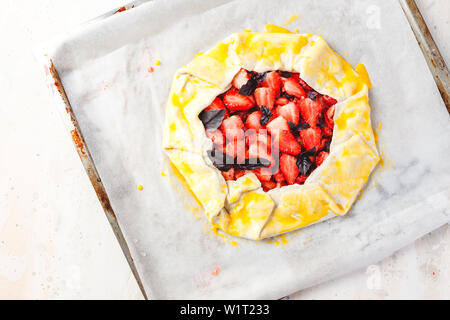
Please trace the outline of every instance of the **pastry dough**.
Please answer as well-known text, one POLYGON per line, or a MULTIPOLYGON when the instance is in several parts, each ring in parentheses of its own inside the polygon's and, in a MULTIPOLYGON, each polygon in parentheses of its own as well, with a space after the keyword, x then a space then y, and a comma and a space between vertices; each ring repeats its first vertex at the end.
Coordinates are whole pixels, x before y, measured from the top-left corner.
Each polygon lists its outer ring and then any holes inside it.
POLYGON ((335 216, 341 216, 347 213, 378 162, 379 157, 371 124, 368 91, 371 87, 369 78, 363 65, 359 65, 354 69, 328 46, 324 39, 318 35, 288 33, 276 26, 269 26, 264 33, 243 32, 232 35, 207 52, 196 56, 194 60, 176 72, 167 105, 163 146, 172 162, 184 177, 191 190, 202 205, 209 220, 215 226, 232 235, 257 240, 271 237, 316 223, 335 216), (234 181, 225 181, 219 170, 214 167, 206 152, 211 149, 212 143, 206 136, 203 124, 197 116, 220 94, 228 90, 233 79, 241 68, 258 72, 277 70, 300 73, 304 81, 317 92, 332 97, 338 101, 334 118, 335 124, 329 157, 309 176, 304 185, 291 185, 264 192, 259 181, 252 172, 234 181))

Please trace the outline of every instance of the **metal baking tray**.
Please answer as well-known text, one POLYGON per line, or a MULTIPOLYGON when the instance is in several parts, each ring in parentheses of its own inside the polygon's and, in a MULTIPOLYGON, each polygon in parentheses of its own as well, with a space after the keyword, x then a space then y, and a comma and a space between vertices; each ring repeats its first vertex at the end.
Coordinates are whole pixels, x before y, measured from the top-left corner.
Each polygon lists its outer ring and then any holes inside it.
MULTIPOLYGON (((127 260, 133 274, 145 299, 147 299, 147 295, 144 288, 127 243, 122 232, 115 214, 110 203, 108 196, 85 141, 70 103, 68 99, 58 73, 50 59, 48 66, 52 86, 57 93, 56 98, 59 100, 58 107, 63 119, 66 124, 83 165, 116 237, 127 260)), ((414 0, 399 0, 402 7, 435 80, 438 89, 447 108, 450 114, 449 83, 449 75, 447 67, 419 10, 414 0)), ((88 24, 137 7, 142 4, 152 0, 136 0, 102 15, 92 20, 87 22, 88 24)))

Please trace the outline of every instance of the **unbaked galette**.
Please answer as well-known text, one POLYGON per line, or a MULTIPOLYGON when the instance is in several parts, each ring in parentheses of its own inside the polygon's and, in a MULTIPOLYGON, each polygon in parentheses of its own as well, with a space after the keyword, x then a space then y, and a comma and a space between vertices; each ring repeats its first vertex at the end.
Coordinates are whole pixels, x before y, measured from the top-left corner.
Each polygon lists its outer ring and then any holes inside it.
POLYGON ((243 32, 234 34, 207 52, 198 54, 195 59, 176 73, 167 104, 163 146, 171 162, 183 177, 194 195, 202 205, 209 221, 216 227, 231 235, 257 240, 281 234, 347 213, 378 162, 379 157, 371 125, 368 91, 371 86, 369 78, 363 64, 354 69, 330 48, 321 36, 289 33, 270 25, 264 33, 243 32))

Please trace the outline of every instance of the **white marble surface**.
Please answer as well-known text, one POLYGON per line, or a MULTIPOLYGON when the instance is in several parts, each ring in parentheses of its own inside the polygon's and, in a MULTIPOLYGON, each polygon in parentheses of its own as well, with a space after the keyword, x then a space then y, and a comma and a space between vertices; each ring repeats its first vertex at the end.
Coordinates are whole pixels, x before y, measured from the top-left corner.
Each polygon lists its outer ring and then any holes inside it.
MULTIPOLYGON (((0 33, 4 44, 9 43, 0 53, 0 94, 3 99, 0 106, 0 140, 0 232, 0 298, 58 299, 63 298, 140 299, 141 295, 86 176, 70 139, 52 104, 52 100, 42 80, 42 70, 35 62, 31 49, 49 36, 69 30, 78 24, 124 3, 119 0, 73 1, 49 0, 36 2, 3 0, 0 15, 0 33)), ((341 278, 292 295, 292 299, 344 298, 437 298, 450 299, 450 226, 446 225, 377 264, 341 278)), ((450 57, 448 30, 449 26, 450 2, 446 0, 417 0, 448 65, 450 57)))

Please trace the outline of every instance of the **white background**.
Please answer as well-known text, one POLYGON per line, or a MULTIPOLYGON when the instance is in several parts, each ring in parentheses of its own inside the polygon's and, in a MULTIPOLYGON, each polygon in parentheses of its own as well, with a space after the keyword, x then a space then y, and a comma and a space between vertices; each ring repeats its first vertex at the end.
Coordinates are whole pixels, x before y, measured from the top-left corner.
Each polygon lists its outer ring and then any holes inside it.
MULTIPOLYGON (((2 42, 0 56, 0 298, 56 299, 61 298, 140 299, 141 295, 77 155, 71 141, 57 113, 43 80, 43 69, 34 59, 32 49, 53 35, 64 33, 79 24, 124 4, 123 0, 70 1, 66 0, 0 0, 0 38, 2 42)), ((433 298, 450 299, 450 226, 446 225, 377 264, 328 283, 291 295, 294 299, 346 298, 433 298)), ((416 0, 448 65, 450 64, 450 39, 449 34, 450 0, 416 0)))

